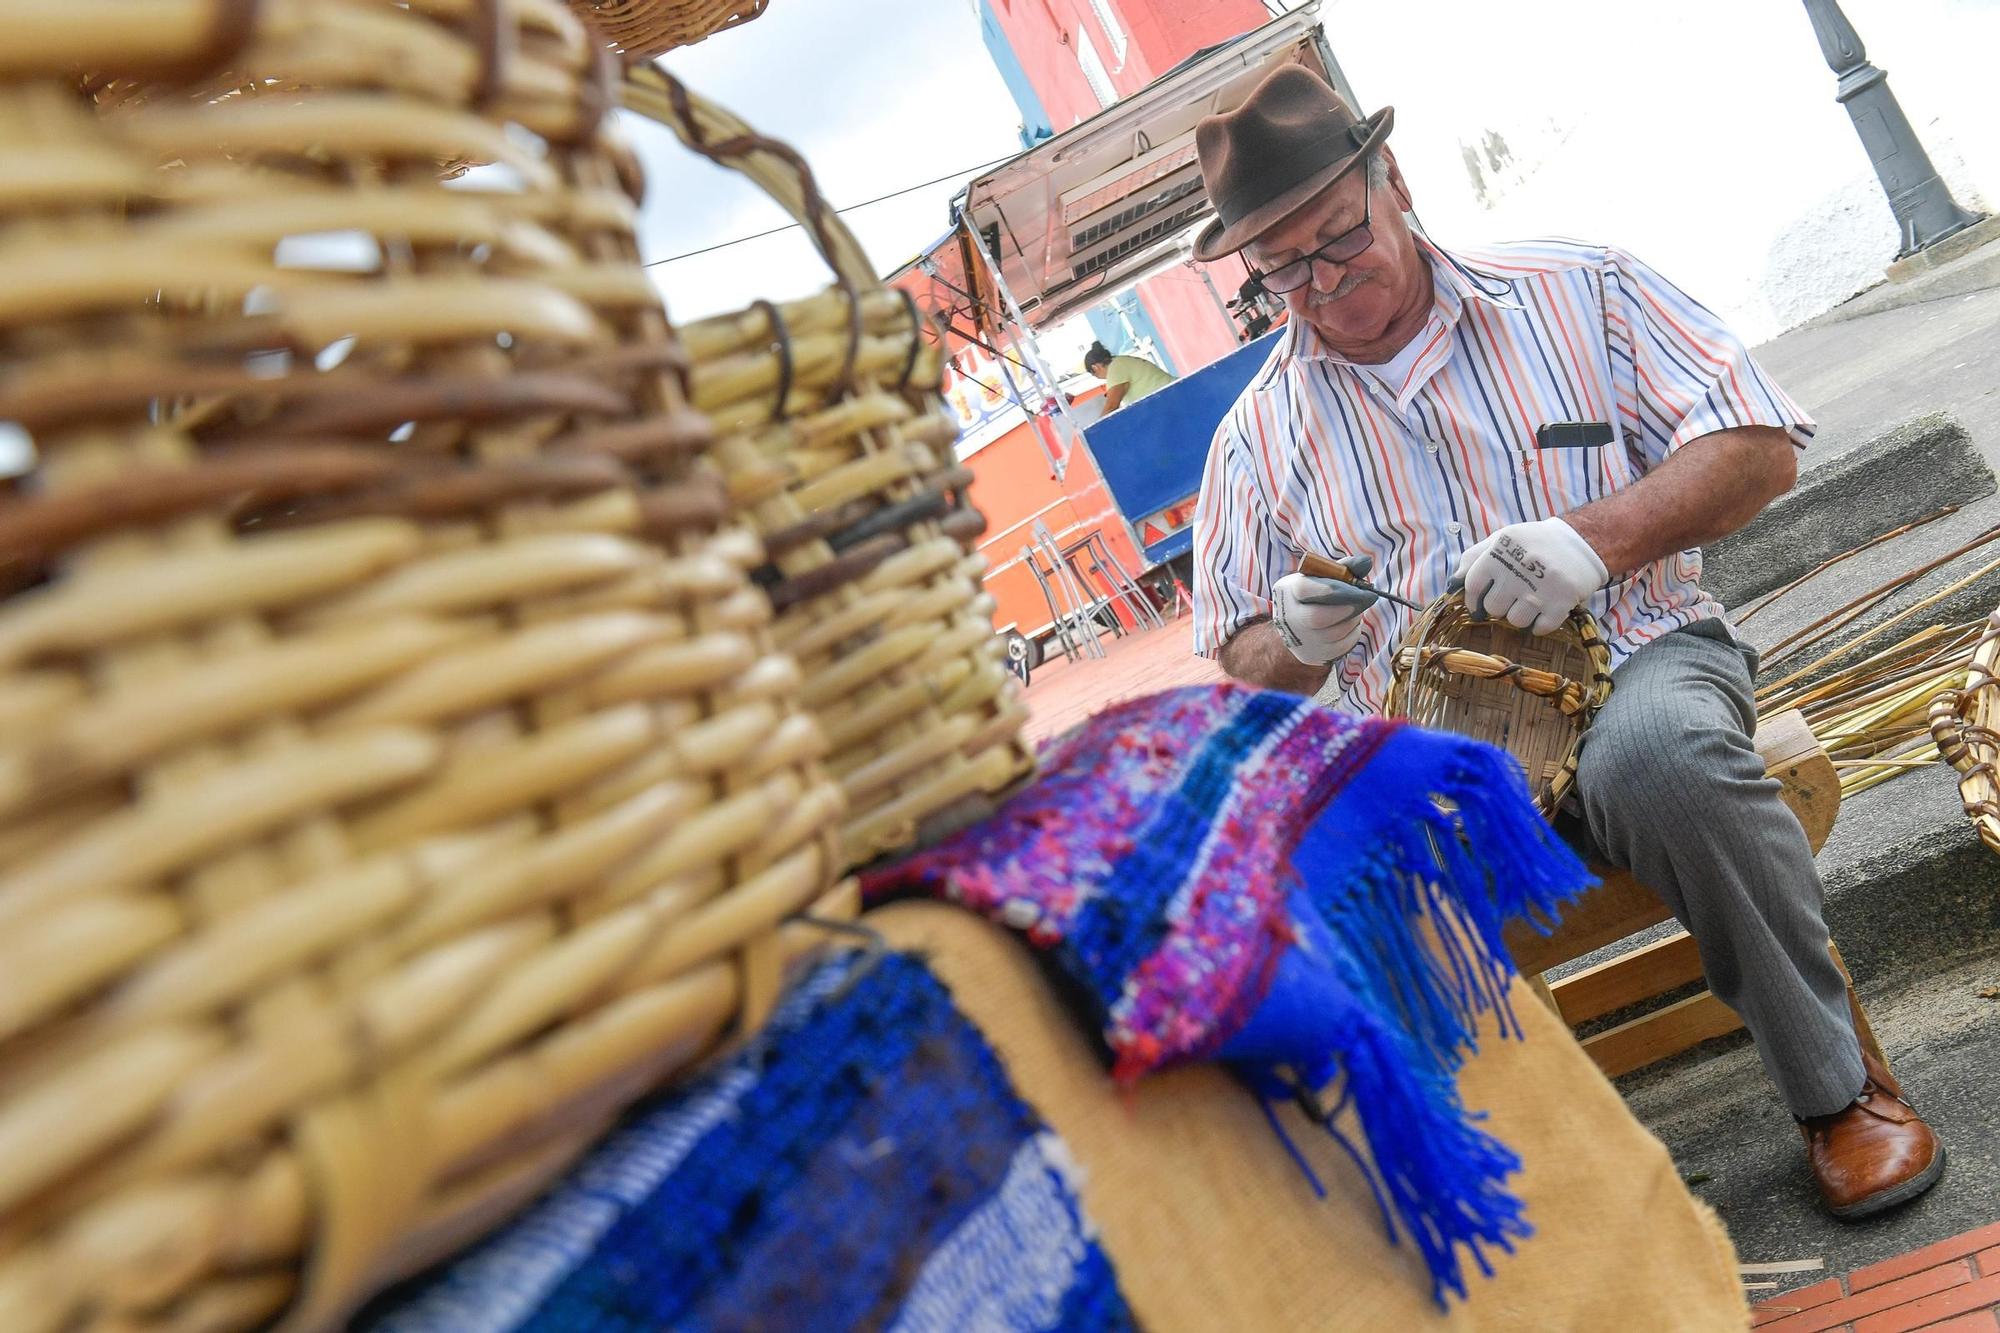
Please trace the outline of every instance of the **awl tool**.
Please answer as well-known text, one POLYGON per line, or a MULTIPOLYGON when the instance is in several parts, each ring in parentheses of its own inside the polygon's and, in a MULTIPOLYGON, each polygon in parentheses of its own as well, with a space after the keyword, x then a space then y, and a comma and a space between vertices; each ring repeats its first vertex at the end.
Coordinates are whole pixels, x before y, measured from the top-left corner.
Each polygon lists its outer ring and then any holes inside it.
POLYGON ((1344 566, 1330 559, 1307 551, 1300 558, 1298 572, 1311 576, 1342 582, 1420 613, 1424 609, 1411 600, 1383 590, 1356 577, 1344 566))

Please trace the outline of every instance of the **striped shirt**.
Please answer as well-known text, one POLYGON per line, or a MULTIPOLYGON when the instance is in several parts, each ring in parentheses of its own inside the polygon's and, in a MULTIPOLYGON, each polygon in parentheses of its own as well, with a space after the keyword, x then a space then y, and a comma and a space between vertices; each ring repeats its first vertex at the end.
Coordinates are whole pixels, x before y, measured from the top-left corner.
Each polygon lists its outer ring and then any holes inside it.
MULTIPOLYGON (((1568 241, 1539 240, 1462 253, 1461 262, 1482 275, 1483 288, 1445 262, 1437 248, 1418 238, 1432 260, 1434 307, 1400 387, 1333 354, 1307 322, 1296 319, 1222 423, 1211 445, 1194 525, 1194 647, 1212 658, 1242 626, 1271 614, 1270 587, 1306 553, 1372 556, 1372 583, 1424 605, 1442 594, 1461 552, 1502 526, 1567 513, 1632 484, 1686 444, 1715 431, 1756 424, 1787 429, 1802 447, 1814 423, 1773 383, 1717 317, 1626 252, 1568 241), (1617 431, 1612 445, 1538 449, 1536 428, 1554 422, 1607 422, 1617 431)), ((1690 548, 1617 578, 1587 600, 1617 662, 1662 633, 1724 611, 1700 586, 1701 552, 1690 548)), ((1357 713, 1379 712, 1388 696, 1393 654, 1413 613, 1380 600, 1366 612, 1359 641, 1333 668, 1321 697, 1357 713)))

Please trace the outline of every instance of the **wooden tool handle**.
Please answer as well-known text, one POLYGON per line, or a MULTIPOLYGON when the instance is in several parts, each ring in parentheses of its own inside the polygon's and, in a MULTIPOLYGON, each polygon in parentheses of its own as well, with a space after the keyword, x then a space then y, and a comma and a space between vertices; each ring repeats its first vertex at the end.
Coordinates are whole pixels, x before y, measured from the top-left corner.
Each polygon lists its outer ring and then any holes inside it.
POLYGON ((1326 578, 1345 583, 1355 583, 1355 576, 1343 565, 1323 556, 1308 551, 1301 554, 1297 571, 1312 577, 1326 578))

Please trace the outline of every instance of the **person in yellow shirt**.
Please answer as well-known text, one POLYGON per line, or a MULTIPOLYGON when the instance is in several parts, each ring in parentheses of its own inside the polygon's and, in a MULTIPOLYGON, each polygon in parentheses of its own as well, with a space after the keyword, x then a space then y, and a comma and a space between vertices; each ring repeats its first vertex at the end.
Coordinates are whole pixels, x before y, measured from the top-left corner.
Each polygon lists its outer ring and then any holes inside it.
POLYGON ((1106 415, 1128 402, 1136 402, 1174 381, 1176 377, 1156 364, 1144 358, 1130 355, 1113 356, 1100 340, 1087 350, 1084 363, 1086 371, 1107 383, 1104 410, 1106 415))

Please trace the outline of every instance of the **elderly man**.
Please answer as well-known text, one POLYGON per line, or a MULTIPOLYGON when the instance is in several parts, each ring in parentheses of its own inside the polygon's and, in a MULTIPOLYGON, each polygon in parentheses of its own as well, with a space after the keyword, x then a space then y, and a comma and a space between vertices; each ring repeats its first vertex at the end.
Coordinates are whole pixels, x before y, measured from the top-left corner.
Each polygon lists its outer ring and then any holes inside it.
POLYGON ((1581 605, 1597 618, 1614 655, 1614 691, 1581 752, 1574 835, 1660 892, 1697 942, 1711 989, 1741 1015, 1805 1139, 1810 1167, 1828 1209, 1845 1218, 1875 1213, 1918 1196, 1940 1177, 1944 1148, 1857 1040, 1821 913, 1823 892, 1806 839, 1752 746, 1754 649, 1739 643, 1700 581, 1701 546, 1738 529, 1791 484, 1813 426, 1713 314, 1626 253, 1601 246, 1542 240, 1452 255, 1411 228, 1411 193, 1388 146, 1392 108, 1361 120, 1312 72, 1290 65, 1269 75, 1237 110, 1202 121, 1196 137, 1205 182, 1218 214, 1195 247, 1202 261, 1241 251, 1261 285, 1286 301, 1289 330, 1219 429, 1209 456, 1195 527, 1195 645, 1237 679, 1318 696, 1352 712, 1380 710, 1407 611, 1348 584, 1293 573, 1307 551, 1334 557, 1379 586, 1423 605, 1460 580, 1474 610, 1544 633, 1581 605))

